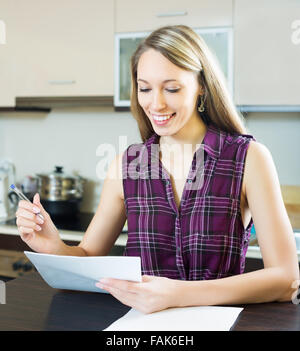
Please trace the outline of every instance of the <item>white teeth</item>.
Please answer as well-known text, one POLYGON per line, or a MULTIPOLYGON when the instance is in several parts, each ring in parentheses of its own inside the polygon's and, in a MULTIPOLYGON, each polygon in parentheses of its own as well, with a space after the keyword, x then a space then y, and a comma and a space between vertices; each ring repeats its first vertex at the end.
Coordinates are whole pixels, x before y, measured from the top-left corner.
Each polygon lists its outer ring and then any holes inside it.
POLYGON ((163 121, 168 119, 172 117, 173 114, 170 115, 164 116, 162 116, 152 115, 155 120, 159 121, 163 121))

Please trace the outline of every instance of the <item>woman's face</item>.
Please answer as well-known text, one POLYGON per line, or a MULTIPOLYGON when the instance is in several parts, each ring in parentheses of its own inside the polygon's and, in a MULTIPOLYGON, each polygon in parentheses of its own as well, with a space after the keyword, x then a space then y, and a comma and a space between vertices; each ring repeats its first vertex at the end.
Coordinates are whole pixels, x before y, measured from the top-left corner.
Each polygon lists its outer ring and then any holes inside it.
POLYGON ((198 97, 202 92, 195 73, 180 68, 172 63, 159 52, 153 49, 149 49, 141 55, 138 63, 137 72, 138 94, 138 101, 147 116, 151 121, 154 131, 159 135, 173 135, 193 127, 195 123, 199 123, 200 119, 196 106, 198 97))

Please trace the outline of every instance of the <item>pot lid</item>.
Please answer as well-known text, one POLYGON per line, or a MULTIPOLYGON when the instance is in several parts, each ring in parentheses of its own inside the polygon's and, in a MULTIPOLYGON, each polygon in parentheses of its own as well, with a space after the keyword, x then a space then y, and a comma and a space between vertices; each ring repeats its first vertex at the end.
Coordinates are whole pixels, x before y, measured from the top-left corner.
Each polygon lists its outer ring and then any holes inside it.
POLYGON ((70 175, 66 175, 63 171, 63 166, 55 166, 54 171, 47 174, 36 174, 36 176, 41 177, 53 179, 76 179, 76 177, 70 175))

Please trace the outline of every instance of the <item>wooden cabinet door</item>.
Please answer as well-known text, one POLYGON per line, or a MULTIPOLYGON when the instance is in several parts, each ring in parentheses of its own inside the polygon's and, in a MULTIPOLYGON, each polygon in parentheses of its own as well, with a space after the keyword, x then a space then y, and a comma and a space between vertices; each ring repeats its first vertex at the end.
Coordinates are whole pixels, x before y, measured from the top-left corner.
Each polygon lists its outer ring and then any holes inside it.
POLYGON ((11 10, 11 4, 8 0, 6 6, 0 5, 0 107, 11 107, 15 106, 15 90, 14 86, 16 67, 16 59, 13 46, 9 35, 7 35, 7 28, 10 28, 11 21, 10 23, 11 18, 7 18, 7 13, 11 10))
POLYGON ((163 0, 165 1, 157 0, 148 1, 132 0, 116 0, 115 23, 115 32, 119 33, 126 32, 130 32, 151 31, 161 26, 165 25, 184 24, 193 27, 198 28, 210 26, 232 26, 232 0, 187 0, 183 1, 163 0))
POLYGON ((7 31, 7 41, 15 54, 6 60, 5 65, 8 72, 12 70, 12 60, 15 73, 14 87, 15 96, 21 97, 46 96, 56 97, 61 96, 86 96, 113 95, 113 1, 83 0, 72 1, 64 0, 43 1, 29 0, 23 1, 5 0, 4 20, 8 22, 7 31))
POLYGON ((296 20, 300 20, 300 0, 254 0, 250 1, 246 0, 235 0, 234 22, 235 58, 235 84, 234 88, 235 94, 235 103, 239 105, 300 105, 300 41, 294 40, 296 29, 292 27, 296 20))

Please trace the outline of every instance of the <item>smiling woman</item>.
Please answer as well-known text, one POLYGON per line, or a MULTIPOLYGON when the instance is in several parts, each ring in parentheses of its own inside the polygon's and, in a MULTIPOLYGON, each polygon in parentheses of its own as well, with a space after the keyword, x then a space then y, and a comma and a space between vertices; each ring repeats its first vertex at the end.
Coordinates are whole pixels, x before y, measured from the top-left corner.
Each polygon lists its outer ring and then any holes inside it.
POLYGON ((140 95, 151 93, 151 83, 156 83, 151 94, 158 93, 158 83, 164 85, 165 95, 175 93, 170 98, 177 101, 179 106, 184 100, 186 106, 193 110, 195 115, 199 118, 199 114, 195 107, 200 102, 206 107, 200 117, 206 122, 211 121, 225 131, 230 132, 244 133, 246 131, 230 97, 223 74, 203 39, 191 29, 185 26, 167 26, 155 31, 139 45, 131 60, 131 110, 138 123, 143 142, 153 134, 154 128, 145 117, 152 112, 143 108, 148 99, 140 95), (157 64, 147 67, 147 63, 151 65, 151 58, 155 59, 157 64), (144 77, 138 74, 139 70, 143 72, 144 77))
POLYGON ((130 256, 140 256, 143 276, 141 283, 106 278, 97 283, 100 288, 105 289, 125 304, 146 313, 157 311, 170 307, 225 304, 236 304, 291 300, 299 274, 295 242, 292 229, 283 202, 276 170, 271 156, 267 148, 248 135, 229 95, 222 75, 203 40, 188 27, 180 25, 163 27, 155 31, 139 45, 131 60, 132 89, 131 94, 131 109, 139 127, 142 143, 132 145, 114 160, 109 168, 103 187, 98 209, 81 242, 76 248, 63 244, 50 217, 40 204, 38 195, 34 197, 34 207, 28 202, 20 202, 17 222, 22 239, 35 251, 68 255, 106 255, 114 244, 127 218, 128 238, 124 254, 130 256), (245 258, 253 222, 264 262, 264 269, 244 274, 245 258), (42 213, 45 220, 38 228, 34 208, 42 213))

